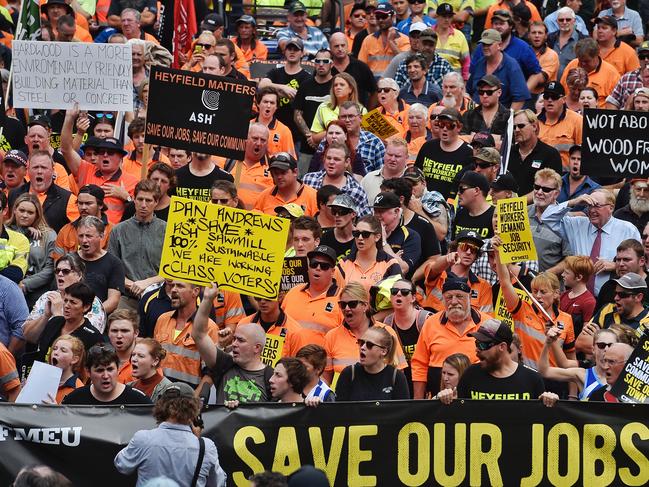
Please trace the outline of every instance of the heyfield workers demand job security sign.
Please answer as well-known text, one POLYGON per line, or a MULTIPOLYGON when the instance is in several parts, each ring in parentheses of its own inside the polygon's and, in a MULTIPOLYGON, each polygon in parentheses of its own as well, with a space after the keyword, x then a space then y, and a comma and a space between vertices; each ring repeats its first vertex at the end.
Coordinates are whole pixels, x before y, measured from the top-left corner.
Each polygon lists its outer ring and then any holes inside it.
POLYGON ((100 44, 69 42, 17 41, 12 42, 13 82, 13 96, 14 106, 18 108, 49 109, 66 109, 72 107, 77 101, 81 110, 133 111, 133 96, 131 44, 100 44))

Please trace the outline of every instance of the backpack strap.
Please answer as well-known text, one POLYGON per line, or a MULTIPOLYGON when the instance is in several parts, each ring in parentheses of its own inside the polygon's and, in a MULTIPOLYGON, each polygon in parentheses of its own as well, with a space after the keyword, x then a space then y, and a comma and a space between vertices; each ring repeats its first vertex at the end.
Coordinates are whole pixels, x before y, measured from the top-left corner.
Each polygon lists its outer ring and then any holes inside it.
POLYGON ((392 384, 393 389, 394 387, 396 382, 396 378, 398 371, 398 370, 395 366, 393 373, 392 384))
POLYGON ((425 322, 433 313, 430 312, 424 309, 420 309, 418 313, 416 320, 416 325, 419 332, 421 332, 422 329, 425 322))
POLYGON ((237 161, 234 159, 230 158, 228 159, 227 159, 224 165, 224 170, 229 173, 231 173, 235 166, 237 161))
POLYGON ((192 480, 191 487, 196 487, 200 473, 200 470, 203 462, 205 451, 205 443, 203 438, 199 436, 199 454, 198 459, 192 480))

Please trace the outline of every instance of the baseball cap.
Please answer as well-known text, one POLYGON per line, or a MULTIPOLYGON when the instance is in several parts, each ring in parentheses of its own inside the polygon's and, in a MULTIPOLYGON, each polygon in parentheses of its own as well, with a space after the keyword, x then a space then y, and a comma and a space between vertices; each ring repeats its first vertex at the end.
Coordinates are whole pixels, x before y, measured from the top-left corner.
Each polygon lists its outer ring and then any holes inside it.
POLYGON ((466 280, 458 278, 449 278, 445 280, 445 281, 442 287, 442 292, 444 293, 448 291, 458 290, 466 293, 470 293, 471 289, 466 280))
POLYGON ((194 398, 194 389, 186 383, 182 382, 174 382, 164 388, 160 397, 169 398, 176 398, 180 397, 187 398, 194 398))
POLYGON ((512 14, 510 11, 504 9, 500 9, 495 11, 492 17, 492 19, 498 19, 513 23, 513 19, 512 14))
POLYGON ((460 230, 456 236, 455 241, 459 243, 459 242, 464 241, 469 241, 474 243, 480 247, 484 245, 483 239, 473 230, 465 230, 460 230))
POLYGON ((304 50, 304 45, 303 40, 297 37, 293 37, 288 40, 285 45, 285 49, 287 46, 292 45, 296 47, 300 50, 304 50))
POLYGON ((495 147, 495 140, 491 134, 486 132, 477 132, 474 136, 471 143, 472 147, 495 147))
POLYGON ((475 159, 495 165, 499 164, 501 161, 501 159, 499 151, 492 147, 480 147, 474 157, 475 159))
POLYGON ((514 18, 517 18, 524 22, 529 22, 532 16, 531 11, 524 1, 519 3, 512 8, 512 13, 514 18))
POLYGON ((336 196, 332 202, 327 205, 329 207, 334 207, 345 208, 357 213, 358 212, 357 207, 353 199, 347 194, 342 193, 336 196))
POLYGON ((429 28, 428 27, 424 22, 415 22, 411 24, 409 31, 409 33, 418 32, 422 32, 429 28))
POLYGON ((393 14, 395 11, 393 7, 390 3, 381 3, 376 7, 375 11, 375 15, 377 13, 381 13, 389 16, 393 14))
POLYGON ((115 151, 121 153, 122 157, 128 154, 128 152, 124 150, 122 145, 117 139, 113 137, 109 137, 99 141, 99 142, 96 146, 97 149, 107 149, 115 151))
POLYGON ((612 16, 608 15, 600 17, 599 17, 595 19, 594 23, 597 25, 602 24, 607 25, 616 30, 618 29, 618 24, 616 18, 612 16))
POLYGON ((293 156, 286 152, 280 152, 275 154, 271 157, 269 165, 269 169, 277 168, 276 169, 284 170, 284 171, 297 169, 297 162, 293 156))
POLYGON ((437 42, 438 37, 436 32, 433 30, 429 28, 428 28, 421 32, 420 37, 420 41, 427 40, 434 42, 437 42))
POLYGON ((254 26, 256 26, 256 20, 250 15, 244 15, 237 19, 235 23, 236 24, 243 23, 250 24, 254 26))
POLYGON ((480 43, 489 45, 502 42, 502 38, 500 33, 494 29, 488 29, 482 32, 481 39, 477 42, 480 43))
POLYGON ((461 117, 460 112, 453 108, 444 108, 440 114, 437 115, 438 119, 442 118, 457 122, 460 121, 461 117))
POLYGON ((497 191, 501 191, 505 190, 510 191, 517 193, 519 189, 519 187, 514 177, 511 172, 507 172, 498 176, 491 184, 491 188, 497 191))
POLYGON ((380 192, 374 199, 373 208, 384 209, 388 209, 399 208, 401 205, 399 198, 395 193, 389 192, 380 192))
POLYGON ((636 273, 630 272, 619 278, 614 280, 617 284, 625 289, 629 289, 633 290, 638 289, 647 289, 647 284, 645 280, 641 276, 636 273))
POLYGON ((302 2, 298 1, 293 1, 288 7, 288 13, 306 12, 307 10, 305 6, 302 2))
POLYGON ((440 193, 432 191, 426 191, 421 199, 422 208, 427 215, 431 217, 436 218, 441 215, 442 210, 439 205, 447 205, 443 197, 440 193))
POLYGON ((39 125, 49 130, 51 126, 50 120, 48 116, 42 114, 38 114, 33 116, 29 119, 28 126, 29 127, 33 127, 31 126, 39 125))
POLYGON ((436 15, 439 16, 450 16, 454 15, 454 11, 452 6, 448 3, 443 3, 439 4, 436 10, 436 15))
POLYGON ((642 52, 646 52, 649 51, 649 40, 646 40, 648 41, 644 41, 639 47, 638 45, 637 49, 636 49, 638 53, 642 52))
POLYGON ((462 176, 458 184, 463 184, 469 187, 474 188, 478 188, 485 193, 489 191, 489 183, 485 176, 481 174, 474 171, 466 171, 462 176))
POLYGON ((219 14, 215 13, 211 13, 206 15, 203 20, 200 26, 201 30, 205 30, 213 32, 218 28, 224 26, 224 22, 223 17, 219 14))
POLYGON ((640 87, 635 90, 634 93, 635 96, 643 96, 647 98, 649 98, 649 88, 645 87, 640 87))
POLYGON ((563 96, 565 96, 565 91, 563 86, 560 82, 554 81, 550 81, 552 82, 547 83, 544 89, 544 94, 548 93, 549 94, 553 94, 563 96))
POLYGON ((274 208, 275 213, 279 216, 282 211, 286 212, 293 218, 298 218, 305 215, 304 209, 299 205, 295 203, 286 203, 288 204, 281 205, 274 208))
POLYGON ((501 88, 502 84, 499 78, 492 74, 491 74, 483 76, 478 82, 477 85, 479 87, 486 84, 487 85, 496 88, 501 88))
POLYGON ((403 174, 403 178, 405 178, 414 181, 424 181, 425 177, 423 172, 420 168, 413 166, 408 166, 403 174))
POLYGON ((327 257, 331 262, 335 264, 337 260, 337 255, 334 249, 326 245, 318 245, 314 250, 307 253, 307 258, 310 259, 318 255, 327 257))
POLYGON ((11 161, 17 164, 22 166, 27 167, 27 157, 25 153, 19 150, 14 149, 7 152, 4 157, 3 161, 11 161))
POLYGON ((513 333, 510 327, 501 321, 496 319, 489 319, 482 324, 476 332, 469 333, 468 335, 474 337, 477 341, 484 342, 491 342, 512 344, 513 338, 513 333))

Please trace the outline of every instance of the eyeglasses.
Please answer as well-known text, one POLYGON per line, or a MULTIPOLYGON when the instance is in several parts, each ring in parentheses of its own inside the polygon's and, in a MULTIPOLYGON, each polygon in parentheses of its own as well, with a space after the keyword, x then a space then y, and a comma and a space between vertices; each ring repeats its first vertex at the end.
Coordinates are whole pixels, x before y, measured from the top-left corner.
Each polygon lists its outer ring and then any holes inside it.
POLYGON ((100 156, 103 155, 113 156, 112 155, 118 154, 118 152, 112 149, 97 149, 95 154, 100 156))
POLYGON ((367 340, 361 339, 357 339, 357 344, 361 347, 365 345, 368 350, 372 350, 375 346, 382 349, 386 349, 387 348, 383 346, 367 340))
POLYGON ((413 4, 426 3, 426 0, 408 0, 409 5, 410 4, 413 4))
POLYGON ((355 14, 357 15, 352 15, 353 18, 364 19, 368 18, 367 17, 366 15, 360 14, 355 14))
POLYGON ((210 49, 215 46, 208 44, 202 43, 198 43, 194 45, 197 46, 199 46, 203 48, 204 49, 210 49))
POLYGON ((339 115, 338 118, 340 120, 351 120, 360 116, 356 114, 348 114, 346 115, 339 115))
POLYGON ((375 11, 374 15, 377 20, 383 20, 387 19, 391 17, 392 16, 387 14, 377 13, 375 11))
POLYGON ((491 167, 495 167, 497 165, 495 164, 494 164, 486 162, 476 161, 475 164, 475 166, 481 169, 487 169, 491 167))
POLYGON ((637 293, 629 291, 621 291, 619 292, 617 291, 613 294, 615 294, 615 296, 621 298, 619 299, 623 299, 634 296, 639 293, 637 293))
POLYGON ((412 291, 411 289, 395 288, 391 288, 389 293, 393 296, 397 296, 400 293, 403 297, 411 295, 412 291))
POLYGON ((572 18, 557 18, 557 22, 561 23, 565 22, 569 22, 573 20, 572 18))
POLYGON ((58 268, 55 270, 55 274, 61 274, 65 276, 69 275, 69 274, 74 271, 72 269, 62 268, 58 268))
POLYGON ((371 231, 366 231, 354 230, 352 231, 352 235, 355 239, 356 238, 362 237, 363 239, 367 239, 374 235, 375 233, 371 231))
POLYGON ((339 301, 338 303, 340 308, 343 310, 347 308, 351 309, 355 309, 357 308, 359 304, 363 303, 362 301, 356 300, 352 300, 350 301, 339 301))
POLYGON ((488 342, 480 341, 476 340, 476 348, 480 351, 487 351, 499 343, 496 342, 488 342))
POLYGON ((556 101, 562 98, 564 96, 554 93, 544 93, 543 95, 543 99, 546 100, 551 100, 556 101))
POLYGON ((330 59, 314 59, 313 63, 314 62, 316 64, 328 64, 332 63, 332 60, 330 59))
POLYGON ((230 201, 230 198, 218 198, 217 199, 213 199, 210 201, 214 204, 225 205, 230 201))
POLYGON ((471 189, 475 188, 473 187, 460 186, 458 189, 458 194, 462 194, 466 191, 470 189, 471 189))
POLYGON ((556 190, 558 188, 544 186, 536 184, 533 185, 534 191, 536 191, 541 190, 542 192, 547 193, 551 193, 551 192, 556 190))
POLYGON ((602 364, 602 365, 606 365, 610 366, 613 365, 626 363, 626 360, 619 360, 607 359, 605 358, 601 360, 602 364))
POLYGON ((477 253, 480 247, 476 245, 468 242, 460 242, 458 245, 458 249, 466 252, 477 253))
POLYGON ((598 210, 603 208, 604 207, 609 206, 613 206, 613 205, 606 203, 605 204, 595 203, 596 204, 588 205, 587 206, 588 208, 598 210))
POLYGON ((386 87, 382 88, 378 88, 378 92, 381 93, 389 93, 391 91, 397 91, 393 88, 386 87))
POLYGON ((496 89, 478 89, 478 94, 481 96, 491 96, 498 90, 496 89))
POLYGON ((329 270, 335 266, 331 263, 313 260, 309 262, 309 266, 311 269, 315 269, 319 268, 325 271, 329 270))
POLYGON ((595 344, 599 350, 604 350, 612 345, 612 343, 600 342, 596 342, 595 344))
POLYGON ((441 120, 438 117, 437 121, 437 125, 441 128, 443 128, 449 130, 453 130, 457 127, 456 123, 451 121, 441 120))
POLYGON ((522 130, 530 124, 526 124, 520 123, 522 124, 514 124, 514 127, 520 130, 522 130))
POLYGON ((100 112, 93 115, 98 119, 105 118, 109 120, 112 120, 114 117, 115 116, 111 113, 106 113, 100 112))
POLYGON ((333 216, 344 216, 348 215, 352 213, 352 210, 347 208, 333 207, 330 210, 333 216))

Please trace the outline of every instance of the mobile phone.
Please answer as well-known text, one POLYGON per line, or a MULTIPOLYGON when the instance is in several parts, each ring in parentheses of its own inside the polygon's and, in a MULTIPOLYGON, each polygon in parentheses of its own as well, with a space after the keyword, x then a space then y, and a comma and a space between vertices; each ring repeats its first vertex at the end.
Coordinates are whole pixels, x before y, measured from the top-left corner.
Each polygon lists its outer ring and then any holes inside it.
POLYGON ((194 49, 194 53, 201 53, 203 49, 203 46, 199 45, 196 45, 194 49))

